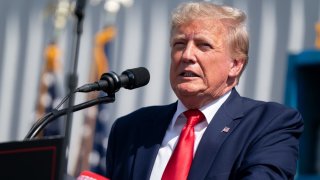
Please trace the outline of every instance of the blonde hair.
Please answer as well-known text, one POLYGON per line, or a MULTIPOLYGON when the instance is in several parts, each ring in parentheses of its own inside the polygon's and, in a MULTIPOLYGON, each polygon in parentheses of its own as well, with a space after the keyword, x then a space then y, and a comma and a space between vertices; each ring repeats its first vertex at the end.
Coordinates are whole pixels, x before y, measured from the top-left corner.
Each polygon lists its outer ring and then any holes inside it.
MULTIPOLYGON (((171 18, 171 36, 174 29, 178 27, 191 21, 206 18, 210 18, 214 20, 219 20, 223 24, 227 31, 227 35, 226 39, 229 46, 232 58, 235 58, 244 60, 244 66, 242 70, 243 71, 248 61, 249 41, 248 33, 245 25, 246 17, 245 13, 238 9, 231 7, 222 5, 218 5, 208 2, 189 2, 180 4, 173 12, 171 18)), ((242 72, 238 75, 240 76, 242 72)))

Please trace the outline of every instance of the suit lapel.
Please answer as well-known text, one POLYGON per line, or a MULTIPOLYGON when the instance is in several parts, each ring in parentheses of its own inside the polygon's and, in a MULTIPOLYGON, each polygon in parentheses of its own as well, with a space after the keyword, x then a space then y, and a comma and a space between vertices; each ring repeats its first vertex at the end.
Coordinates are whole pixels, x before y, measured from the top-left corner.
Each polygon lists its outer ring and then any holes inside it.
POLYGON ((154 112, 148 116, 150 119, 147 124, 140 129, 140 134, 136 137, 140 138, 143 142, 138 146, 134 163, 133 172, 133 179, 141 180, 142 179, 149 179, 150 177, 153 166, 155 159, 164 137, 167 129, 174 114, 176 110, 177 102, 168 106, 162 107, 155 114, 154 112))
POLYGON ((235 119, 242 117, 242 113, 239 107, 241 107, 241 99, 235 89, 233 89, 231 94, 224 104, 220 108, 208 126, 200 142, 193 161, 190 171, 188 179, 204 179, 208 173, 213 162, 221 146, 225 140, 232 132, 236 127, 240 121, 235 119))

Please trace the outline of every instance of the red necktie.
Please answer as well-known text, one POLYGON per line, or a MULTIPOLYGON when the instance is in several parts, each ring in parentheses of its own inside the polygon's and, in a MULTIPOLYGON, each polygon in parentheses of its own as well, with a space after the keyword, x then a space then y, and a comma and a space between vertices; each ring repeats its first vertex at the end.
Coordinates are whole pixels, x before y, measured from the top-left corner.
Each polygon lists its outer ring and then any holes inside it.
POLYGON ((192 110, 185 111, 184 114, 187 118, 187 122, 183 129, 182 130, 177 144, 171 157, 170 158, 162 176, 162 180, 186 180, 190 169, 193 158, 194 140, 195 140, 194 127, 198 123, 205 118, 201 111, 200 111, 196 109, 192 109, 192 110))

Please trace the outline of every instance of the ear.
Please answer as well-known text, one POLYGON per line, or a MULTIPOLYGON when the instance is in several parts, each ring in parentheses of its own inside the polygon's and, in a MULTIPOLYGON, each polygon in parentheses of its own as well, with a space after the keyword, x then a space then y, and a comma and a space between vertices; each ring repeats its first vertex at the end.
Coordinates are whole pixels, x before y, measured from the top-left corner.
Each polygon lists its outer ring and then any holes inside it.
POLYGON ((244 66, 244 60, 242 59, 232 59, 230 64, 229 77, 238 77, 240 74, 244 66))

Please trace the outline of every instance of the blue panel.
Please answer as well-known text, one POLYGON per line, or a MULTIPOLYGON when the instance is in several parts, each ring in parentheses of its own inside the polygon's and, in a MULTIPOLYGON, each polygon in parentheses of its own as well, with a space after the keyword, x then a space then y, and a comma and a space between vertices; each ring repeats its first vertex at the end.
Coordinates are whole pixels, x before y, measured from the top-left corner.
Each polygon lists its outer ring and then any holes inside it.
POLYGON ((285 96, 285 103, 290 106, 297 109, 297 68, 300 66, 304 66, 311 65, 320 64, 320 50, 306 50, 308 51, 304 51, 299 54, 297 54, 289 55, 288 62, 288 68, 286 85, 285 96))
POLYGON ((317 166, 320 164, 317 160, 320 154, 316 148, 319 144, 320 141, 318 137, 320 130, 320 116, 319 112, 320 108, 319 104, 320 100, 319 91, 320 93, 320 50, 309 50, 296 54, 292 54, 288 56, 288 66, 285 96, 285 103, 290 106, 299 110, 304 118, 305 128, 304 132, 301 138, 300 149, 299 167, 296 179, 301 180, 309 180, 320 179, 320 170, 317 166))

